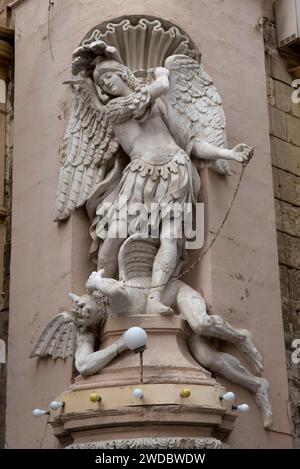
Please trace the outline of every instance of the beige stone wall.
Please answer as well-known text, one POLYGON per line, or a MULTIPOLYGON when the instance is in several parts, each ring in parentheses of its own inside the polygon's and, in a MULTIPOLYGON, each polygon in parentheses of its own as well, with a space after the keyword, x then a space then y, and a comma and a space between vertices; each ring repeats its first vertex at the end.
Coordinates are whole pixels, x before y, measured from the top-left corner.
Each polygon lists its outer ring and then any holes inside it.
POLYGON ((272 19, 265 22, 266 58, 268 93, 270 119, 270 131, 276 216, 277 233, 281 283, 282 307, 285 335, 286 359, 288 371, 290 395, 296 447, 300 448, 300 364, 294 364, 291 357, 293 350, 292 343, 295 338, 300 338, 300 104, 292 103, 292 93, 295 89, 290 86, 295 76, 287 70, 300 65, 300 57, 280 54, 276 48, 274 32, 274 23, 272 19))
MULTIPOLYGON (((200 49, 204 66, 213 77, 222 96, 226 113, 229 145, 233 146, 243 141, 256 146, 255 157, 248 166, 238 197, 225 228, 199 269, 195 269, 189 279, 194 287, 202 289, 213 313, 220 314, 234 326, 251 329, 255 343, 263 354, 266 378, 271 382, 270 394, 274 409, 275 425, 270 433, 263 430, 260 416, 250 393, 228 382, 224 383, 227 388, 236 392, 239 402, 249 402, 252 413, 239 416, 228 442, 234 448, 248 447, 261 448, 291 447, 291 431, 288 416, 288 394, 280 297, 274 202, 266 93, 263 34, 255 27, 262 14, 261 1, 219 0, 151 0, 104 1, 86 0, 82 2, 63 0, 54 3, 51 15, 51 37, 48 36, 48 3, 37 0, 17 1, 16 16, 16 68, 12 245, 10 318, 7 419, 7 438, 10 447, 53 447, 57 445, 50 428, 43 440, 46 420, 31 417, 33 407, 44 407, 70 385, 72 370, 71 363, 39 363, 28 358, 33 343, 41 329, 54 314, 70 306, 67 295, 72 289, 81 294, 90 266, 86 260, 88 250, 87 223, 82 213, 77 213, 73 219, 60 227, 53 223, 53 209, 60 164, 59 147, 65 130, 70 92, 61 82, 70 78, 71 55, 89 29, 102 22, 126 14, 144 14, 157 16, 172 21, 188 33, 200 49)), ((208 219, 210 233, 216 231, 229 205, 237 183, 240 167, 235 166, 237 174, 230 178, 222 178, 207 171, 202 174, 208 197, 208 219)), ((237 354, 233 347, 224 349, 237 354)))

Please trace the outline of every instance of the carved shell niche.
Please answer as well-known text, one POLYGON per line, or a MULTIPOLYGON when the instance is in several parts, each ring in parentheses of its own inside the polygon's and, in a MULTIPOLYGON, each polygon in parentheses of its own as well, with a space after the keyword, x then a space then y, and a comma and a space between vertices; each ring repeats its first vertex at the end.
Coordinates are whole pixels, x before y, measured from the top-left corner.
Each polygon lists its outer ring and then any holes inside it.
POLYGON ((158 18, 132 15, 127 17, 121 17, 101 24, 90 30, 83 40, 81 44, 87 44, 100 39, 117 48, 123 61, 132 71, 147 70, 159 66, 163 66, 165 59, 169 56, 175 54, 184 54, 200 61, 200 53, 196 50, 196 46, 186 33, 177 26, 171 23, 158 18))

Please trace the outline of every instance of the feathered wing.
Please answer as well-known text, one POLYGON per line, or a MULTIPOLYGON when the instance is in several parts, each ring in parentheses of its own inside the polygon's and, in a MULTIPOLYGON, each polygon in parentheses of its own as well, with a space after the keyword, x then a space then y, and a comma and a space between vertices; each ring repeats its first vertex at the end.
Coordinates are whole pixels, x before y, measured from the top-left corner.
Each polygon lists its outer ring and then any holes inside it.
POLYGON ((60 358, 64 359, 74 354, 76 334, 76 326, 72 317, 68 312, 64 312, 55 316, 47 325, 43 330, 34 347, 30 355, 30 358, 35 357, 45 358, 49 356, 55 359, 60 358))
POLYGON ((55 210, 55 220, 59 221, 67 219, 75 209, 83 205, 101 182, 104 178, 106 174, 106 162, 114 156, 118 148, 118 144, 114 137, 112 127, 106 116, 104 105, 103 112, 93 108, 88 92, 80 85, 76 92, 75 105, 66 131, 62 148, 62 162, 56 199, 55 210))
MULTIPOLYGON (((226 147, 227 143, 226 133, 225 118, 221 98, 210 76, 204 71, 203 66, 188 56, 182 55, 174 55, 167 58, 165 62, 165 67, 169 69, 169 76, 170 84, 168 92, 162 98, 166 107, 167 112, 166 117, 167 123, 178 145, 189 152, 193 138, 197 138, 218 147, 226 147)), ((205 163, 221 174, 231 174, 227 160, 220 160, 205 163)))

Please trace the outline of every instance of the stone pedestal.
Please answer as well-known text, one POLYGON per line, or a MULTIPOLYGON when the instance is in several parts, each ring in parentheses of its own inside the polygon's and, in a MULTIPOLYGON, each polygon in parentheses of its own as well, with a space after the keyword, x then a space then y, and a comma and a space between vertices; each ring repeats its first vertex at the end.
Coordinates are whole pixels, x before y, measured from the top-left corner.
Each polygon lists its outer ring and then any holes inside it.
POLYGON ((185 323, 178 316, 168 317, 144 315, 113 318, 107 321, 102 338, 102 346, 106 347, 117 339, 124 331, 133 326, 143 327, 147 332, 149 338, 147 348, 140 363, 140 355, 128 351, 118 357, 99 374, 89 377, 79 376, 69 390, 57 398, 65 403, 63 410, 51 413, 50 420, 56 436, 65 444, 72 444, 76 447, 95 447, 99 448, 110 447, 152 447, 206 447, 206 445, 220 446, 221 442, 213 437, 222 438, 230 432, 235 418, 218 398, 224 392, 224 388, 211 377, 210 373, 198 365, 191 356, 186 344, 186 337, 189 332, 185 323), (142 400, 134 397, 133 392, 136 387, 142 389, 144 396, 142 400), (92 403, 89 398, 94 390, 101 398, 100 402, 92 403), (183 389, 190 389, 190 396, 186 398, 180 396, 183 389))

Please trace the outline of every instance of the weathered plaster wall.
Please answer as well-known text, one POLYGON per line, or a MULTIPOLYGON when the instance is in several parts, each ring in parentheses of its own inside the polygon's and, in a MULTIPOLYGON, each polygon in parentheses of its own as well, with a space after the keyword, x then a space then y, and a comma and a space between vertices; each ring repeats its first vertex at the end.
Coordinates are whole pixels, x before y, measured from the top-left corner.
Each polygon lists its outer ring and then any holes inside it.
MULTIPOLYGON (((272 179, 265 78, 263 35, 254 27, 262 12, 260 1, 218 0, 131 0, 121 1, 67 0, 55 1, 51 17, 51 34, 48 38, 48 3, 37 0, 22 0, 16 10, 16 65, 15 128, 11 302, 7 421, 9 446, 14 447, 52 447, 56 444, 50 430, 42 443, 45 421, 32 419, 31 410, 37 406, 44 406, 69 385, 71 373, 71 363, 40 363, 27 359, 33 342, 43 325, 57 312, 68 306, 67 294, 72 288, 81 289, 89 267, 87 261, 83 270, 81 263, 88 248, 88 240, 80 222, 81 213, 67 224, 60 227, 53 223, 53 208, 60 163, 58 150, 66 123, 65 110, 71 94, 61 83, 70 77, 71 53, 92 26, 114 17, 129 14, 155 15, 171 21, 182 27, 199 46, 206 69, 213 76, 223 98, 227 119, 229 142, 231 146, 243 141, 255 145, 256 153, 247 170, 238 198, 225 229, 200 270, 194 272, 190 277, 194 286, 200 287, 200 276, 207 278, 202 287, 213 312, 218 312, 234 325, 251 329, 256 344, 263 352, 266 376, 270 381, 275 420, 274 430, 266 433, 262 428, 259 414, 249 393, 228 383, 228 388, 237 392, 239 402, 249 402, 252 414, 238 417, 236 428, 228 442, 234 447, 291 447, 287 402, 288 398, 281 313, 272 179), (50 56, 51 43, 54 60, 50 56)), ((210 231, 216 230, 230 202, 239 175, 226 179, 205 173, 208 189, 210 231)))

